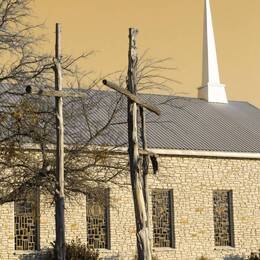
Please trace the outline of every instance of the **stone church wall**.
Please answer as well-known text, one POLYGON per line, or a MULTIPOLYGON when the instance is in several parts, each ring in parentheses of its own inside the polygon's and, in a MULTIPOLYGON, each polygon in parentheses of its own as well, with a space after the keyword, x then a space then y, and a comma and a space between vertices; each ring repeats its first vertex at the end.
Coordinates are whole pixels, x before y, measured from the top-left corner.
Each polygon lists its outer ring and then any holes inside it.
MULTIPOLYGON (((208 257, 215 260, 226 259, 239 259, 244 254, 248 255, 252 251, 258 251, 260 245, 260 160, 212 158, 160 156, 159 160, 160 172, 156 175, 150 174, 149 179, 150 192, 154 189, 163 189, 172 190, 173 197, 174 233, 174 248, 153 248, 153 253, 160 260, 172 259, 185 260, 197 259, 202 256, 208 257), (233 197, 234 247, 229 246, 223 247, 214 246, 213 194, 214 190, 232 190, 233 197)), ((133 260, 136 253, 135 226, 132 198, 128 177, 120 178, 121 186, 111 185, 109 192, 109 249, 100 249, 100 255, 106 259, 120 259, 133 260)), ((30 252, 14 251, 14 211, 13 202, 0 206, 0 260, 9 260, 26 259, 22 255, 30 252)), ((86 222, 86 198, 82 196, 75 202, 66 201, 66 237, 68 241, 79 236, 83 242, 87 241, 86 222)), ((40 236, 39 243, 41 249, 49 247, 55 236, 54 206, 48 198, 41 196, 40 203, 39 232, 40 236)), ((150 216, 152 215, 151 200, 150 196, 150 216)))

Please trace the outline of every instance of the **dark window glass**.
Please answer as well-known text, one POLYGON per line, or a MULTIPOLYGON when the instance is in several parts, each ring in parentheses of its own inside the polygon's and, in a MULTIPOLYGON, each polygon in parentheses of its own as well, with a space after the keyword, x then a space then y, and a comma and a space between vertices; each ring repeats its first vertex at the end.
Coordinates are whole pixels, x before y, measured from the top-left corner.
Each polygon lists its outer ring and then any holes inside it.
POLYGON ((157 189, 152 191, 152 210, 153 232, 153 243, 154 247, 174 247, 174 226, 173 203, 173 195, 172 190, 165 190, 157 189))
POLYGON ((232 191, 218 190, 213 192, 213 199, 214 221, 215 244, 217 246, 234 246, 234 239, 233 218, 233 214, 232 207, 233 209, 232 196, 232 191))
POLYGON ((97 196, 87 196, 86 207, 87 234, 87 243, 90 248, 109 248, 109 208, 108 204, 109 190, 104 191, 100 191, 97 196))
POLYGON ((15 250, 37 250, 37 201, 32 200, 30 201, 25 201, 15 202, 14 205, 14 220, 15 228, 14 226, 15 238, 15 250))

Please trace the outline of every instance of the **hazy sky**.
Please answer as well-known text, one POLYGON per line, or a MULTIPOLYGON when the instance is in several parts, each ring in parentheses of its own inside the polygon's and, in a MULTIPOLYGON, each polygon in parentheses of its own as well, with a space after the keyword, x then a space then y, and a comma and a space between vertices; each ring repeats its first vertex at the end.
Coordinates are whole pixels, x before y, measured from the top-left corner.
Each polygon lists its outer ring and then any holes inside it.
MULTIPOLYGON (((140 54, 149 48, 149 56, 156 58, 172 57, 171 65, 178 68, 172 72, 172 78, 181 82, 181 84, 172 84, 172 90, 177 93, 185 93, 189 96, 197 96, 197 87, 201 86, 202 70, 202 40, 204 5, 204 0, 73 0, 35 0, 34 11, 39 20, 46 22, 46 33, 51 42, 46 42, 44 48, 50 52, 53 48, 55 22, 60 22, 62 26, 63 51, 76 55, 86 50, 97 50, 96 55, 91 57, 83 66, 87 70, 94 70, 101 73, 107 73, 127 67, 128 27, 137 27, 140 32, 138 36, 138 50, 140 54)), ((260 0, 211 0, 211 4, 220 71, 221 82, 226 85, 229 100, 243 100, 260 107, 260 0)))

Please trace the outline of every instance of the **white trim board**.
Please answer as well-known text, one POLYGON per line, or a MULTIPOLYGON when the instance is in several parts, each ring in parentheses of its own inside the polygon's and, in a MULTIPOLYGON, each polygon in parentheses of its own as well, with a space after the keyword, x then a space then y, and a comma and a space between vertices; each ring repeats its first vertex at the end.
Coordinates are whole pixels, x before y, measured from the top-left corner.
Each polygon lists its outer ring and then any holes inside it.
MULTIPOLYGON (((177 156, 184 156, 205 157, 218 157, 227 158, 256 159, 260 159, 260 153, 242 152, 233 152, 215 151, 193 150, 168 149, 156 148, 148 148, 147 151, 156 154, 160 155, 177 156)), ((128 149, 127 147, 120 147, 104 146, 104 148, 110 150, 112 153, 115 152, 127 153, 128 149)), ((22 147, 26 150, 39 150, 39 146, 38 146, 34 144, 26 144, 22 147)), ((55 145, 50 145, 49 144, 48 149, 55 151, 55 145)), ((101 146, 93 145, 93 149, 97 149, 101 146)), ((65 149, 70 146, 69 145, 65 145, 65 149)), ((91 149, 91 146, 88 147, 91 149)))
POLYGON ((184 150, 164 149, 150 149, 148 150, 156 154, 167 155, 177 155, 190 156, 209 157, 218 157, 237 158, 241 158, 256 159, 260 159, 260 153, 255 153, 235 152, 231 152, 211 151, 204 151, 184 150))

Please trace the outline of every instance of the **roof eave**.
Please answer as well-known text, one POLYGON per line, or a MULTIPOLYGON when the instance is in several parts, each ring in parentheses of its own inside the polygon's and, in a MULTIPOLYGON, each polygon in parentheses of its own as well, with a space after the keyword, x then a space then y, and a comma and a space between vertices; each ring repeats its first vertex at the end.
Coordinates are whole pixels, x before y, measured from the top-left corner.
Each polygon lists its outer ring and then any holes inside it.
POLYGON ((160 149, 156 148, 154 149, 150 149, 148 150, 152 152, 159 155, 185 156, 204 157, 216 157, 229 158, 248 159, 260 159, 260 153, 242 152, 235 152, 217 151, 213 151, 193 150, 188 150, 168 149, 160 149))
MULTIPOLYGON (((237 152, 217 151, 195 150, 189 150, 173 149, 153 148, 149 148, 146 150, 150 153, 153 153, 158 155, 175 156, 181 156, 202 157, 212 157, 227 158, 248 159, 260 159, 260 153, 246 152, 237 152)), ((102 146, 106 149, 111 150, 111 152, 121 152, 125 153, 129 152, 127 147, 124 147, 102 146)), ((40 148, 38 145, 34 144, 24 144, 22 149, 29 150, 39 150, 40 148)), ((48 147, 49 150, 55 150, 55 145, 50 144, 48 147)), ((103 147, 101 146, 97 145, 90 145, 90 150, 92 146, 93 147, 97 148, 98 147, 103 147)), ((70 146, 69 145, 65 145, 65 148, 70 146)))

